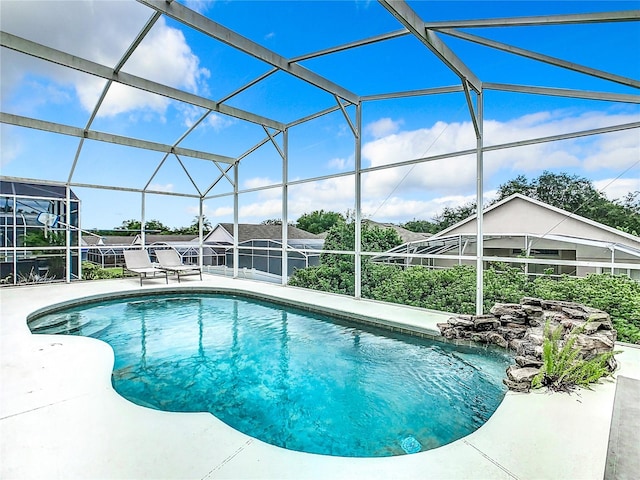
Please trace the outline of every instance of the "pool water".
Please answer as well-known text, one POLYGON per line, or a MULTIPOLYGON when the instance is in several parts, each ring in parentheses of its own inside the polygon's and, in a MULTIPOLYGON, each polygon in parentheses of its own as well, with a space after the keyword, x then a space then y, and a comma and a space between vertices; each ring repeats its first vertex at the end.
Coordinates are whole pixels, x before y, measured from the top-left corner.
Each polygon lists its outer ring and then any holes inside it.
POLYGON ((214 294, 182 295, 152 295, 86 304, 33 319, 29 324, 33 332, 89 335, 111 344, 116 355, 112 381, 117 393, 142 406, 173 412, 209 412, 237 430, 271 444, 303 452, 352 457, 376 457, 408 454, 435 448, 465 436, 480 427, 495 411, 505 394, 502 378, 511 358, 503 351, 455 346, 392 333, 262 301, 235 296, 214 294))

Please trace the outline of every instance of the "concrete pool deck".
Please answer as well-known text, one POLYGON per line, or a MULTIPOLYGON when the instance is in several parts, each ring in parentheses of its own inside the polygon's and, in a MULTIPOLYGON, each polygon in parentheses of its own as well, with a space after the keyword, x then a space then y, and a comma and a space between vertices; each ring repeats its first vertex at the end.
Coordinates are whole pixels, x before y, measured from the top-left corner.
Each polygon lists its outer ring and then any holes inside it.
MULTIPOLYGON (((578 390, 572 394, 508 393, 497 411, 484 426, 467 437, 442 447, 412 455, 372 459, 332 457, 295 452, 269 445, 235 431, 208 413, 168 413, 137 406, 119 396, 111 387, 113 353, 109 345, 91 338, 31 334, 25 321, 29 314, 41 308, 72 299, 116 292, 144 292, 153 289, 187 289, 195 287, 231 288, 311 305, 315 304, 429 330, 448 317, 417 309, 360 300, 263 283, 206 275, 202 282, 196 277, 186 277, 179 286, 174 280, 165 286, 164 279, 147 280, 141 288, 137 278, 5 288, 0 289, 0 443, 0 477, 4 479, 108 479, 214 479, 218 478, 327 479, 339 478, 530 479, 603 479, 617 380, 604 380, 592 390, 578 390)), ((640 380, 640 348, 618 344, 618 375, 640 380)))

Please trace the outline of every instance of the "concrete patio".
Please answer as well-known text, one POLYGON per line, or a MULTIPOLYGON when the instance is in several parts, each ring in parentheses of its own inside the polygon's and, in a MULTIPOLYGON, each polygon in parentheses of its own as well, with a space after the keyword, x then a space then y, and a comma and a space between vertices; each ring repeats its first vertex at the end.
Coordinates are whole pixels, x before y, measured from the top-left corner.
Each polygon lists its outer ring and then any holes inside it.
MULTIPOLYGON (((603 479, 605 469, 616 387, 616 379, 604 380, 592 390, 579 390, 571 394, 550 394, 541 391, 529 394, 508 393, 498 410, 483 427, 465 438, 434 450, 404 456, 372 459, 331 457, 290 451, 269 445, 233 430, 208 413, 166 413, 138 406, 119 396, 110 385, 114 354, 107 344, 87 337, 31 335, 25 317, 43 307, 77 298, 123 291, 142 292, 158 289, 222 288, 289 300, 301 304, 320 305, 366 317, 374 317, 398 327, 417 328, 424 332, 437 331, 434 324, 446 318, 439 314, 401 306, 359 300, 257 282, 205 275, 202 282, 196 277, 185 278, 180 285, 174 280, 165 285, 164 279, 148 280, 140 288, 137 278, 5 288, 0 289, 1 391, 0 399, 1 479, 20 479, 117 479, 312 478, 325 479, 334 478, 543 479, 603 479)), ((619 344, 617 375, 640 380, 640 348, 619 344)))

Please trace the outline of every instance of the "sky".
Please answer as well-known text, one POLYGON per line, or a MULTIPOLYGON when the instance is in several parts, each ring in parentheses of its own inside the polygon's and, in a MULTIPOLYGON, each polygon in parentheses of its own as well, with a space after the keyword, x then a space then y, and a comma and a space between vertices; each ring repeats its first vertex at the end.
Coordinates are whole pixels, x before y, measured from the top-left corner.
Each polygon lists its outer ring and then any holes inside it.
MULTIPOLYGON (((415 219, 430 219, 447 207, 459 206, 476 198, 476 158, 470 155, 400 167, 375 169, 400 162, 475 148, 476 140, 465 95, 460 92, 364 102, 362 109, 362 169, 362 197, 362 216, 378 221, 400 223, 415 219)), ((145 216, 173 228, 190 225, 198 213, 197 191, 208 191, 203 211, 212 224, 233 221, 232 174, 221 175, 226 166, 185 156, 164 158, 164 154, 86 139, 79 150, 80 139, 4 124, 0 126, 0 169, 3 176, 73 182, 80 185, 115 186, 173 194, 145 194, 145 216)), ((215 1, 181 1, 185 6, 288 59, 403 28, 394 17, 375 1, 215 1)), ((3 31, 113 68, 154 11, 132 0, 17 1, 0 0, 0 24, 3 31)), ((160 17, 121 70, 219 102, 270 69, 268 65, 169 18, 160 17)), ((545 171, 586 177, 612 201, 640 189, 640 128, 605 134, 484 153, 484 198, 493 198, 498 187, 519 174, 533 179, 545 171)), ((303 214, 321 209, 345 213, 355 207, 355 140, 349 123, 340 110, 288 129, 288 217, 291 222, 303 214)), ((302 61, 299 65, 360 96, 460 85, 459 78, 412 36, 407 36, 302 61)), ((484 95, 484 145, 492 145, 640 121, 639 104, 573 99, 487 90, 484 95)), ((106 81, 4 48, 0 50, 1 111, 85 129, 106 81)), ((250 223, 282 217, 282 159, 271 141, 253 151, 268 135, 262 126, 212 112, 178 146, 241 159, 239 169, 239 222, 250 223)), ((575 25, 464 29, 468 33, 629 78, 640 79, 640 22, 575 25)), ((114 83, 89 129, 173 145, 204 115, 204 109, 114 83)), ((552 66, 439 33, 439 37, 481 81, 638 95, 637 88, 552 66)), ((287 124, 337 105, 335 97, 281 71, 225 101, 228 105, 287 124)), ((424 21, 598 12, 639 9, 640 2, 416 1, 407 2, 424 21)), ((72 189, 82 201, 82 228, 117 228, 124 220, 141 218, 141 193, 77 186, 72 189)), ((355 107, 348 106, 345 112, 355 124, 355 107)), ((269 132, 282 150, 283 135, 269 132)))

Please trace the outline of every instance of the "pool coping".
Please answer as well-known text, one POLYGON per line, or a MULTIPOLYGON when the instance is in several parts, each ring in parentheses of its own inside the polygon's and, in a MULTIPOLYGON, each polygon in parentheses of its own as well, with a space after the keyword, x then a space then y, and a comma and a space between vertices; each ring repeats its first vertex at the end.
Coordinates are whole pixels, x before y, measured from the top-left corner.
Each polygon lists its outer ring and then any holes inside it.
MULTIPOLYGON (((0 289, 1 313, 0 331, 2 367, 0 409, 1 452, 3 460, 0 470, 1 478, 378 478, 557 478, 560 471, 567 478, 603 478, 616 384, 615 378, 595 386, 593 390, 581 390, 568 395, 539 392, 527 394, 508 393, 499 408, 485 425, 470 435, 448 445, 417 454, 382 458, 341 458, 295 452, 269 445, 235 431, 209 414, 180 414, 155 411, 132 404, 115 393, 109 384, 114 354, 109 346, 92 338, 31 335, 25 321, 28 315, 45 306, 88 296, 98 297, 114 291, 141 293, 221 289, 268 300, 287 301, 297 307, 324 306, 331 310, 367 318, 380 317, 392 328, 420 328, 430 335, 436 331, 435 324, 448 318, 436 312, 251 281, 204 275, 205 280, 187 278, 179 285, 148 282, 141 288, 135 279, 111 280, 0 289)), ((640 347, 621 344, 619 375, 640 379, 640 347)))

